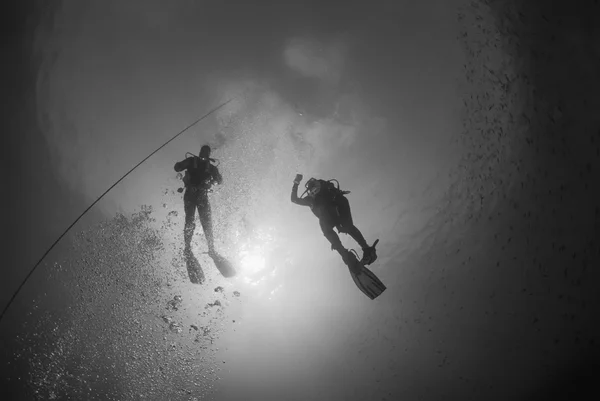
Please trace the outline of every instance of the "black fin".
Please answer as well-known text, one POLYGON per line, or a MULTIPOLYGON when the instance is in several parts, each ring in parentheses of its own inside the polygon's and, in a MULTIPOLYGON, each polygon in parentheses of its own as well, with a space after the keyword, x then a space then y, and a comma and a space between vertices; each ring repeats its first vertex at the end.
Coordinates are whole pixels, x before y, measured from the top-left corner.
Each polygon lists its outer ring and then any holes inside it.
POLYGON ((226 258, 222 256, 217 253, 209 253, 209 255, 213 260, 217 268, 222 275, 227 278, 235 276, 236 272, 233 266, 226 258))
POLYGON ((195 256, 190 249, 184 250, 184 254, 188 276, 190 280, 193 284, 201 284, 205 281, 205 276, 199 262, 195 256))

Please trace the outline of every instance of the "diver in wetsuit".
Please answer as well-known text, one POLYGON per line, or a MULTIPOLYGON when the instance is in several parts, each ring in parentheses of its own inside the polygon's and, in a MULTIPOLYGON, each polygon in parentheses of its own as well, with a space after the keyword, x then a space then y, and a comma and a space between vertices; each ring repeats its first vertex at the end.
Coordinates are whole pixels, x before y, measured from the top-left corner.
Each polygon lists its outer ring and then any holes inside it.
POLYGON ((351 266, 356 262, 356 258, 353 253, 344 248, 338 235, 334 230, 334 226, 341 233, 345 233, 351 236, 361 247, 363 251, 363 257, 361 261, 364 265, 368 265, 374 262, 378 258, 374 246, 369 246, 360 231, 353 223, 349 203, 346 197, 344 196, 346 192, 339 190, 332 182, 312 178, 306 183, 307 196, 302 198, 298 197, 298 186, 304 176, 297 174, 292 188, 291 197, 291 201, 296 204, 310 207, 313 213, 318 218, 322 232, 331 244, 332 250, 336 250, 341 256, 346 265, 351 266))
POLYGON ((176 163, 174 168, 177 173, 186 170, 184 180, 185 188, 184 199, 185 221, 184 234, 185 250, 189 251, 195 227, 195 212, 197 208, 202 227, 204 231, 209 251, 208 252, 211 256, 215 255, 211 208, 208 198, 208 191, 214 183, 218 184, 222 184, 222 177, 217 167, 210 162, 214 160, 210 158, 211 149, 207 144, 201 147, 199 156, 189 157, 182 161, 176 163))

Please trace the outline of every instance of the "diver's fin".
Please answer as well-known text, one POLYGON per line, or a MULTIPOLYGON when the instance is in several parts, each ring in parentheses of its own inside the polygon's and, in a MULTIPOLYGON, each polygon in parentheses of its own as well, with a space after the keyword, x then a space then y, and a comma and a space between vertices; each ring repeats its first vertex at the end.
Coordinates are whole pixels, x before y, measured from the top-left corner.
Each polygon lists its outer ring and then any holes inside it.
POLYGON ((213 260, 217 268, 222 275, 227 278, 235 276, 236 272, 234 268, 230 262, 224 257, 215 252, 208 252, 209 255, 213 260))
POLYGON ((371 264, 377 260, 376 246, 380 240, 378 238, 370 247, 366 248, 363 249, 363 257, 361 261, 362 264, 366 266, 371 264))
POLYGON ((186 247, 184 251, 184 256, 188 273, 188 277, 193 284, 202 284, 205 280, 205 276, 202 270, 202 268, 199 262, 192 252, 190 248, 186 247))
POLYGON ((381 295, 386 289, 385 285, 381 282, 373 272, 361 264, 360 272, 356 273, 350 268, 350 274, 356 285, 365 295, 372 299, 374 299, 381 295))
POLYGON ((383 293, 386 289, 385 285, 380 281, 376 275, 363 265, 359 262, 357 262, 357 266, 354 268, 349 268, 351 276, 353 280, 359 289, 372 300, 376 298, 383 293))

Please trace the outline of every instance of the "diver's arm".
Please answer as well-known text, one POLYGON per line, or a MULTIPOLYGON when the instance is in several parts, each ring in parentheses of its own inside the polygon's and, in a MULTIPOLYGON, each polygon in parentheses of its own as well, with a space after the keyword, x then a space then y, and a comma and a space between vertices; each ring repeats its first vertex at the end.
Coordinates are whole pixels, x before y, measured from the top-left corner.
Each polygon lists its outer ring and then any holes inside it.
POLYGON ((294 182, 292 189, 291 196, 291 201, 296 204, 304 206, 311 206, 312 204, 312 198, 299 198, 297 194, 299 182, 299 181, 298 177, 294 182))
POLYGON ((212 178, 218 185, 222 184, 223 180, 222 176, 220 172, 216 166, 212 165, 211 164, 211 168, 212 172, 211 171, 212 178))
POLYGON ((185 160, 178 162, 175 164, 174 169, 176 172, 180 172, 188 168, 190 158, 186 158, 185 160))

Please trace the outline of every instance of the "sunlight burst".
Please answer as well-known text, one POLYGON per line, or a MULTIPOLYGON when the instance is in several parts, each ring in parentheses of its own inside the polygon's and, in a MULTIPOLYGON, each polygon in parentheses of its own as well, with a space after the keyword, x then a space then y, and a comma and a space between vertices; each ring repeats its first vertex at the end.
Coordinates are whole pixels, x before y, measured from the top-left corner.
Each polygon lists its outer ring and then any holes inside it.
POLYGON ((238 253, 240 264, 240 273, 243 275, 244 281, 252 285, 256 285, 263 281, 268 275, 268 259, 274 243, 274 235, 271 233, 272 229, 256 228, 252 234, 241 242, 238 253))
POLYGON ((240 263, 245 274, 252 276, 256 274, 264 269, 266 264, 266 260, 263 251, 260 247, 256 246, 251 249, 247 250, 243 250, 239 253, 241 253, 240 263))

